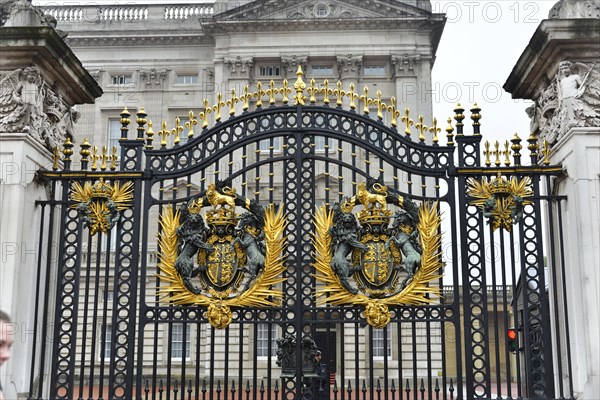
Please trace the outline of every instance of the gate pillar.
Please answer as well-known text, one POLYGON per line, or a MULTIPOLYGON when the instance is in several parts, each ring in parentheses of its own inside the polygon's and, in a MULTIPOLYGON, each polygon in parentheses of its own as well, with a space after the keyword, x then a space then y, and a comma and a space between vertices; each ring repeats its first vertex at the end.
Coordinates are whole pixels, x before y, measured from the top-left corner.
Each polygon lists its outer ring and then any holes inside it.
POLYGON ((48 200, 47 186, 36 177, 36 170, 53 168, 53 150, 64 141, 66 135, 71 134, 78 117, 73 105, 93 102, 103 91, 64 42, 60 33, 41 20, 42 15, 31 6, 28 8, 14 9, 1 28, 0 43, 0 81, 3 88, 12 88, 13 93, 0 99, 0 147, 2 151, 0 179, 0 236, 2 264, 0 270, 0 309, 10 314, 15 324, 14 354, 20 355, 10 360, 0 376, 6 398, 14 398, 27 390, 30 379, 35 379, 31 364, 31 355, 43 340, 34 334, 35 327, 42 325, 40 318, 45 312, 40 288, 31 283, 43 281, 37 277, 49 277, 50 255, 53 250, 53 231, 39 232, 36 227, 53 225, 52 216, 47 207, 38 206, 37 202, 48 200))
POLYGON ((600 113, 596 104, 600 91, 600 55, 597 44, 600 39, 600 14, 595 8, 585 8, 592 2, 559 1, 552 8, 547 19, 541 22, 528 46, 527 45, 503 87, 514 98, 532 99, 534 103, 527 111, 531 119, 531 133, 552 145, 553 151, 547 156, 550 163, 563 165, 563 174, 550 184, 541 188, 546 195, 568 196, 568 200, 556 203, 549 210, 550 217, 563 220, 562 230, 556 224, 546 240, 555 240, 563 247, 573 249, 560 258, 558 249, 548 257, 550 296, 563 304, 550 312, 555 321, 559 315, 569 316, 570 336, 553 331, 552 341, 556 348, 555 367, 567 364, 574 366, 571 378, 555 374, 555 381, 562 387, 571 385, 576 396, 595 398, 600 392, 600 371, 596 366, 600 356, 598 307, 600 300, 597 288, 600 284, 600 275, 595 267, 600 261, 598 200, 599 194, 598 177, 600 149, 600 113), (571 344, 573 351, 571 360, 565 356, 563 349, 571 344), (551 291, 555 284, 566 285, 566 292, 551 291), (553 274, 554 268, 564 268, 567 274, 553 274), (579 34, 586 31, 585 38, 579 34))

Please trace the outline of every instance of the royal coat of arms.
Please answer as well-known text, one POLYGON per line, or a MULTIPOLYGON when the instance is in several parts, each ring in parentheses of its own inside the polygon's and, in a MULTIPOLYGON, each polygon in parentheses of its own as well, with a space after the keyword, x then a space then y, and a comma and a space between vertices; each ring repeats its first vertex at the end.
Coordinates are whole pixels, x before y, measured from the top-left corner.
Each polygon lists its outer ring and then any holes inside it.
POLYGON ((181 210, 166 209, 160 220, 162 231, 159 235, 159 278, 164 284, 157 289, 163 300, 175 304, 192 304, 207 306, 207 320, 215 327, 222 330, 232 322, 232 307, 270 307, 279 305, 283 293, 274 287, 283 280, 281 276, 285 268, 284 249, 287 242, 283 234, 286 224, 282 206, 276 211, 272 204, 266 208, 257 203, 237 194, 234 189, 224 184, 210 183, 207 190, 188 202, 181 210), (238 214, 237 208, 246 209, 242 214, 238 214), (203 208, 208 208, 203 217, 203 208))
POLYGON ((388 306, 410 304, 428 304, 436 300, 440 291, 439 286, 430 284, 440 278, 442 266, 440 251, 441 236, 440 227, 440 217, 436 203, 430 204, 424 203, 419 206, 407 196, 391 192, 383 183, 372 180, 369 184, 359 182, 356 195, 332 206, 329 210, 324 206, 317 210, 315 220, 316 279, 324 285, 316 293, 325 302, 336 305, 346 304, 365 305, 367 322, 377 328, 385 327, 391 319, 388 306), (353 212, 355 207, 362 207, 357 213, 353 212))

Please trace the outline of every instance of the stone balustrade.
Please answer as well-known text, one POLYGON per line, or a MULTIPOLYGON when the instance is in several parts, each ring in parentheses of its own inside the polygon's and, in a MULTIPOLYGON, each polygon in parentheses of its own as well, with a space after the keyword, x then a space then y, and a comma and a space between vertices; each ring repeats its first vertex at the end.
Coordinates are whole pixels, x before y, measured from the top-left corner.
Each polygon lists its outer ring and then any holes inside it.
POLYGON ((103 21, 130 21, 134 22, 141 21, 178 20, 195 19, 195 18, 212 16, 214 12, 214 6, 211 4, 182 4, 160 5, 104 5, 91 4, 87 5, 67 5, 45 6, 40 9, 46 14, 53 15, 59 22, 76 23, 81 23, 103 21))

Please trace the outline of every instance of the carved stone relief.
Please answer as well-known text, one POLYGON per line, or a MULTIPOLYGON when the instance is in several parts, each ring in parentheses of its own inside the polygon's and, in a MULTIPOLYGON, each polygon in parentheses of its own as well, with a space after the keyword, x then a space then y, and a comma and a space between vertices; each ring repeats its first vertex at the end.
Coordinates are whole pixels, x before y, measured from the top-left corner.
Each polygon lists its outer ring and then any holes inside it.
POLYGON ((406 53, 402 55, 392 55, 391 59, 393 67, 393 73, 395 77, 402 76, 416 76, 417 74, 415 67, 419 64, 421 60, 421 56, 418 54, 410 54, 406 53))
POLYGON ((68 34, 61 30, 57 29, 56 30, 57 22, 56 18, 50 15, 47 15, 37 8, 33 6, 31 0, 2 0, 0 3, 0 26, 14 27, 19 26, 48 26, 52 28, 58 33, 61 38, 66 38, 68 34))
POLYGON ((290 56, 281 56, 281 62, 283 69, 283 74, 284 78, 296 77, 295 75, 299 65, 301 65, 304 71, 308 70, 307 69, 308 61, 308 56, 298 56, 294 55, 290 56))
POLYGON ((245 57, 238 56, 234 57, 225 57, 224 62, 228 75, 230 79, 244 79, 251 80, 253 73, 253 57, 245 57))
POLYGON ((74 136, 74 124, 78 121, 80 114, 72 108, 63 100, 61 95, 44 81, 38 68, 34 66, 30 66, 13 71, 0 80, 0 133, 27 133, 51 150, 63 142, 67 134, 74 136))
POLYGON ((363 57, 362 55, 356 56, 349 54, 346 56, 337 56, 337 61, 339 74, 341 80, 346 79, 352 79, 356 81, 358 80, 358 76, 361 68, 362 67, 363 57))
POLYGON ((600 2, 597 0, 560 0, 551 9, 548 17, 551 19, 563 19, 586 18, 600 18, 600 2))
POLYGON ((558 140, 572 128, 577 127, 600 127, 600 74, 596 64, 590 66, 583 63, 574 63, 570 61, 562 61, 559 65, 558 71, 554 80, 541 90, 534 104, 526 110, 531 120, 531 131, 552 144, 558 140))
POLYGON ((161 86, 164 81, 167 77, 167 69, 160 70, 154 69, 156 68, 152 68, 147 70, 140 70, 139 73, 141 80, 145 83, 146 87, 161 86))
POLYGON ((358 13, 354 11, 333 2, 310 2, 305 4, 300 5, 289 10, 285 14, 285 18, 290 19, 303 19, 326 18, 354 18, 358 17, 358 13))

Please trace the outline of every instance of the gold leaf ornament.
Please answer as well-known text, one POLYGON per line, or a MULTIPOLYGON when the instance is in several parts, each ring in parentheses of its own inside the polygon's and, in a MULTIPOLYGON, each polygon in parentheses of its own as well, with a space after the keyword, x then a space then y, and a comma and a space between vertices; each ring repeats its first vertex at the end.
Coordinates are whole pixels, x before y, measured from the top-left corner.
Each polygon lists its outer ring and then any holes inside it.
POLYGON ((161 282, 157 290, 161 302, 179 305, 195 305, 207 307, 206 316, 210 324, 217 329, 224 329, 231 323, 233 316, 231 307, 275 307, 280 305, 283 294, 282 290, 274 288, 286 279, 281 276, 285 270, 285 249, 287 245, 287 238, 283 235, 288 222, 281 205, 277 211, 271 204, 266 208, 264 229, 266 249, 264 269, 260 272, 248 290, 238 293, 230 290, 219 292, 211 289, 208 293, 195 294, 187 289, 181 277, 175 269, 175 264, 178 254, 178 240, 177 229, 181 224, 181 213, 168 207, 162 214, 159 221, 161 228, 161 232, 158 236, 159 259, 158 264, 159 271, 157 275, 161 282))
POLYGON ((314 220, 315 230, 313 241, 315 252, 315 279, 323 285, 317 290, 316 294, 320 304, 364 306, 367 323, 376 328, 384 328, 391 320, 390 306, 409 305, 425 305, 434 303, 439 300, 441 292, 440 287, 429 285, 442 277, 440 271, 443 265, 441 258, 441 237, 440 226, 441 216, 438 210, 437 202, 422 204, 419 209, 419 222, 417 227, 422 249, 421 264, 410 281, 403 290, 389 297, 373 298, 360 292, 353 294, 342 285, 338 277, 331 268, 332 250, 332 237, 329 231, 333 225, 333 211, 322 205, 316 212, 314 220))
POLYGON ((82 212, 84 221, 86 222, 92 236, 99 232, 108 233, 116 223, 120 217, 120 212, 130 208, 132 204, 134 187, 133 182, 129 181, 122 184, 116 182, 113 184, 106 183, 102 177, 94 184, 90 181, 85 181, 83 185, 78 182, 72 182, 69 199, 77 203, 70 206, 71 208, 76 209, 82 212))
POLYGON ((471 178, 467 182, 467 194, 473 198, 470 204, 478 207, 491 225, 493 229, 503 228, 510 233, 514 224, 521 220, 522 208, 532 202, 527 199, 533 196, 530 177, 526 177, 522 179, 513 176, 509 180, 499 175, 490 180, 484 177, 481 181, 471 178))

